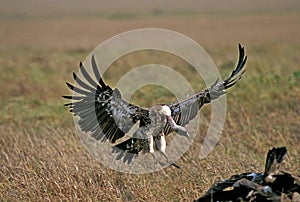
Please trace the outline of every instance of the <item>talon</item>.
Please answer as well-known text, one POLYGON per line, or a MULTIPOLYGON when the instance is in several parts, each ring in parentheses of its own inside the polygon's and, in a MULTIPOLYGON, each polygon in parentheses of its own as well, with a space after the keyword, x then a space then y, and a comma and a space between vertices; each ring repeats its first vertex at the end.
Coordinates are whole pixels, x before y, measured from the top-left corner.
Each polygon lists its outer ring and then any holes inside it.
POLYGON ((154 153, 151 153, 151 154, 153 157, 154 164, 156 165, 158 160, 157 159, 154 153))
POLYGON ((180 169, 182 168, 175 163, 171 163, 171 165, 179 169, 180 169))

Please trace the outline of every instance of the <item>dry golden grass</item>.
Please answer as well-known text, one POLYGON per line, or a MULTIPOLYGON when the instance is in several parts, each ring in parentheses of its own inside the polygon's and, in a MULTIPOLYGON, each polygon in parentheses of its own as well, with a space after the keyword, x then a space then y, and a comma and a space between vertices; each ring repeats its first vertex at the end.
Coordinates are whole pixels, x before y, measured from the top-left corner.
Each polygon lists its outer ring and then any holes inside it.
MULTIPOLYGON (((287 146, 288 154, 283 170, 296 174, 300 173, 299 149, 300 139, 300 87, 299 58, 300 49, 299 38, 299 13, 282 11, 278 13, 242 14, 226 15, 169 15, 137 17, 132 19, 122 18, 110 19, 92 16, 84 18, 79 17, 26 19, 9 19, 1 18, 0 23, 1 44, 0 98, 0 200, 7 201, 65 200, 120 201, 191 201, 205 192, 215 180, 228 177, 235 173, 255 171, 263 171, 266 152, 273 146, 287 146), (206 119, 202 119, 199 134, 188 152, 177 163, 183 168, 177 169, 171 167, 152 174, 132 175, 117 172, 104 167, 85 150, 76 134, 71 114, 61 105, 65 102, 59 96, 69 93, 63 81, 71 81, 71 72, 78 70, 78 65, 97 44, 119 32, 141 27, 161 27, 176 30, 193 38, 206 48, 224 76, 230 72, 237 55, 236 45, 239 41, 246 46, 248 59, 246 76, 227 94, 228 105, 226 121, 221 138, 212 153, 202 161, 198 159, 201 142, 209 124, 206 119)), ((118 67, 129 68, 138 64, 143 56, 132 55, 115 63, 106 78, 114 83, 114 76, 118 67)), ((168 65, 177 68, 182 65, 180 61, 166 59, 168 65)), ((201 112, 200 116, 209 115, 210 106, 206 106, 201 112)), ((199 88, 204 85, 194 82, 192 87, 199 88)), ((186 76, 192 78, 194 74, 186 70, 186 76)), ((141 89, 142 96, 148 95, 141 89)), ((151 95, 144 100, 151 100, 151 95)), ((165 96, 164 101, 171 99, 165 96)), ((136 94, 137 101, 140 95, 136 94)))

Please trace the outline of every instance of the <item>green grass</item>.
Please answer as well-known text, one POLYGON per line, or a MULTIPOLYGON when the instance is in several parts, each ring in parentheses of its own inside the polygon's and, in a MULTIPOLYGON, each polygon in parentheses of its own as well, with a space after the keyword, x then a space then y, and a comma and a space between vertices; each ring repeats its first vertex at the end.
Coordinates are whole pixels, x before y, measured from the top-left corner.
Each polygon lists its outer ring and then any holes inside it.
MULTIPOLYGON (((120 173, 106 168, 89 155, 82 145, 79 138, 76 134, 71 114, 63 106, 64 100, 59 96, 70 93, 63 82, 71 81, 71 71, 78 71, 78 62, 84 59, 90 50, 81 49, 56 51, 31 49, 9 49, 0 52, 1 73, 0 78, 1 85, 0 92, 0 163, 0 199, 5 201, 34 200, 56 200, 139 201, 190 201, 198 197, 206 191, 215 180, 229 177, 235 173, 251 171, 263 171, 266 153, 273 146, 287 146, 289 154, 283 167, 284 171, 300 174, 299 147, 300 97, 299 58, 300 44, 291 44, 273 43, 245 47, 248 56, 247 71, 242 80, 228 92, 227 97, 228 104, 226 121, 221 138, 212 153, 204 160, 198 159, 202 139, 207 129, 208 123, 203 121, 200 127, 200 131, 190 150, 177 162, 183 168, 177 169, 170 167, 156 173, 141 175, 132 175, 120 173)), ((224 77, 229 74, 236 60, 237 49, 230 44, 226 47, 210 49, 208 51, 219 67, 220 72, 224 77)), ((154 102, 153 98, 157 98, 164 102, 172 99, 171 94, 165 94, 165 89, 148 87, 139 89, 133 101, 137 102, 143 97, 142 105, 148 105, 147 100, 154 102)), ((113 84, 120 73, 118 67, 128 69, 133 67, 146 56, 133 55, 115 63, 105 78, 113 84)), ((204 85, 198 81, 193 72, 183 69, 184 73, 192 82, 193 88, 199 88, 204 85)), ((168 65, 177 68, 182 67, 182 61, 173 59, 168 65)), ((209 115, 209 107, 205 107, 201 112, 201 116, 209 115)))

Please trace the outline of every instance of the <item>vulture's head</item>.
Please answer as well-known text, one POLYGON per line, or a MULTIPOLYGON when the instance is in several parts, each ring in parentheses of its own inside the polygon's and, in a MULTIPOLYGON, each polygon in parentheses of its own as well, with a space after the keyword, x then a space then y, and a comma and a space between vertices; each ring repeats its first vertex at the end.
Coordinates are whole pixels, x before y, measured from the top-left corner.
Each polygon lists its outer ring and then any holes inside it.
POLYGON ((170 117, 171 117, 171 110, 167 105, 163 105, 161 109, 161 111, 165 116, 170 117))
POLYGON ((171 114, 171 110, 167 105, 163 105, 161 111, 167 118, 168 122, 169 122, 172 129, 174 131, 180 135, 182 136, 189 137, 189 135, 186 129, 186 128, 176 124, 176 123, 172 117, 171 114))

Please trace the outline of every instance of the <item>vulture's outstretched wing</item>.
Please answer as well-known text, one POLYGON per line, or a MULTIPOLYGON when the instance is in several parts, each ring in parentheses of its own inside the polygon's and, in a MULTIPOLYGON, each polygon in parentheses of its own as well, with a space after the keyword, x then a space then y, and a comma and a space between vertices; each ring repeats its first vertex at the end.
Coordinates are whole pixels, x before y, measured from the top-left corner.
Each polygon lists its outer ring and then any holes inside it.
POLYGON ((68 83, 66 83, 69 88, 76 93, 76 95, 70 96, 61 96, 64 98, 73 100, 72 102, 64 105, 68 106, 75 116, 79 116, 78 124, 83 132, 91 133, 91 136, 97 140, 105 141, 108 140, 113 143, 118 139, 121 138, 130 131, 131 127, 138 121, 140 121, 140 125, 145 125, 149 122, 148 115, 148 110, 139 107, 131 104, 123 100, 120 93, 117 88, 113 90, 107 85, 106 85, 102 79, 98 70, 94 56, 93 55, 91 60, 93 72, 98 82, 95 81, 88 73, 82 63, 80 63, 80 71, 87 82, 82 81, 74 72, 73 75, 74 81, 76 82, 78 87, 68 83))
POLYGON ((268 175, 274 175, 278 173, 280 168, 281 163, 284 161, 285 157, 287 154, 287 148, 285 147, 275 148, 275 147, 271 150, 269 150, 267 155, 265 167, 265 174, 268 175))
MULTIPOLYGON (((215 83, 208 88, 201 91, 183 100, 170 104, 169 106, 172 112, 172 116, 174 120, 178 125, 185 126, 190 121, 195 118, 198 113, 200 109, 204 104, 209 103, 213 100, 226 93, 225 90, 231 87, 237 83, 242 77, 245 71, 243 68, 247 60, 247 56, 245 56, 245 52, 243 47, 239 43, 239 57, 238 62, 236 68, 232 72, 229 78, 221 82, 216 81, 215 83)), ((172 131, 170 126, 168 122, 164 130, 167 135, 172 132, 172 131)))

